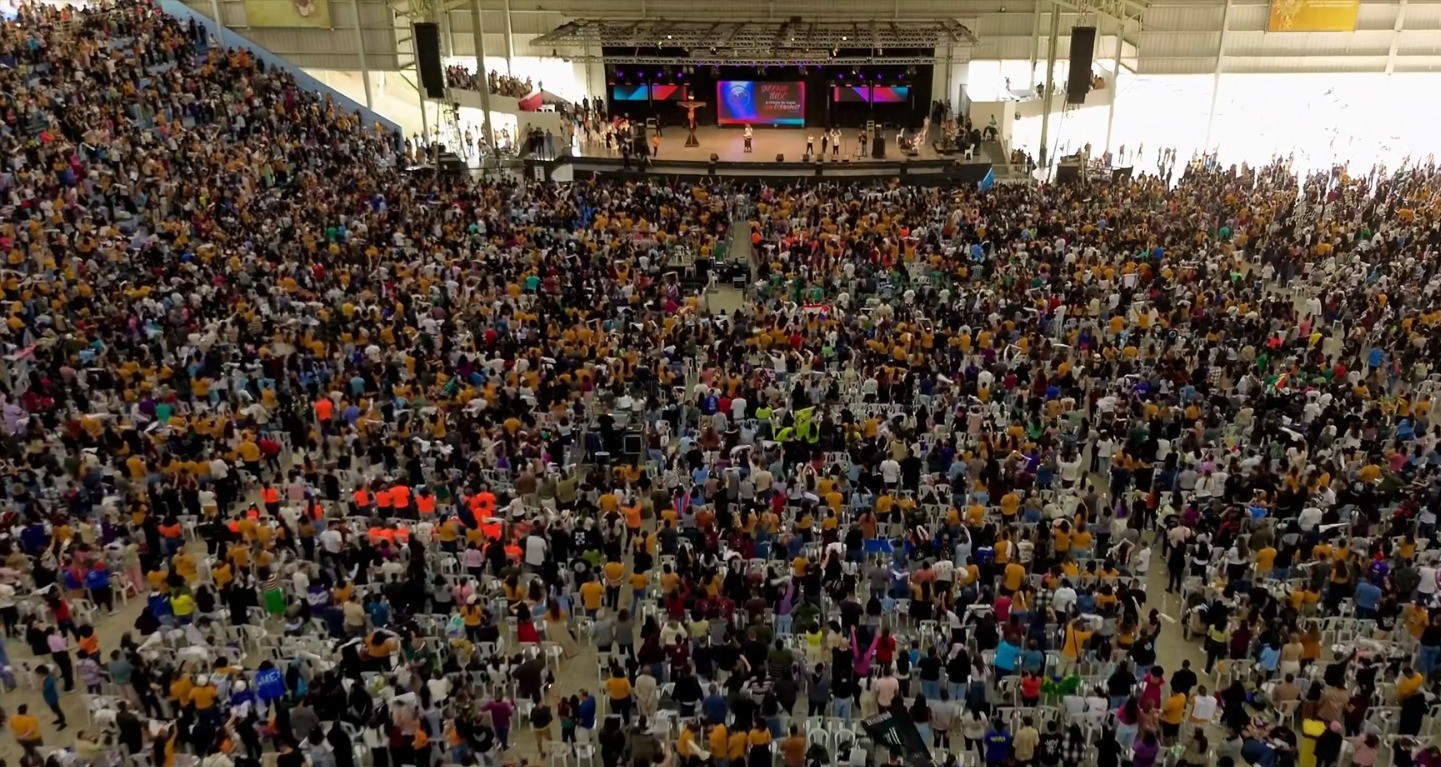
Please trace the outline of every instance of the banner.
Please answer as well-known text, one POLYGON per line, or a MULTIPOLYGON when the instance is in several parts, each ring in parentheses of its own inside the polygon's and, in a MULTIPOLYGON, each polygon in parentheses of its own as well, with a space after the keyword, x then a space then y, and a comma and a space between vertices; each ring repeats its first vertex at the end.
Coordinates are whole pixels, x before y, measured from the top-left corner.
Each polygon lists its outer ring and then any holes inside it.
MULTIPOLYGON (((875 744, 885 746, 889 751, 901 754, 907 767, 934 767, 935 763, 930 753, 929 744, 923 739, 915 725, 907 716, 887 713, 871 717, 863 722, 863 728, 875 744)), ((880 751, 876 756, 878 762, 885 761, 888 754, 880 751)))
POLYGON ((1272 0, 1267 28, 1271 32, 1355 32, 1360 0, 1272 0))
POLYGON ((328 0, 245 0, 247 26, 261 28, 331 28, 328 0))

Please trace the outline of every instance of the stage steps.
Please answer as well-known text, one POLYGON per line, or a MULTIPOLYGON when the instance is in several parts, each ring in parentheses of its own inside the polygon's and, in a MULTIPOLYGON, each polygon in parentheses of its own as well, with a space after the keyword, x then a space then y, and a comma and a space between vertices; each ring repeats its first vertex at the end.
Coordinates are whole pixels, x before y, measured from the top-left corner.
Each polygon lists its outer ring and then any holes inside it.
POLYGON ((1006 148, 999 140, 982 141, 982 152, 986 159, 992 163, 996 183, 1004 184, 1013 183, 1024 183, 1030 180, 1021 167, 1012 165, 1006 148))

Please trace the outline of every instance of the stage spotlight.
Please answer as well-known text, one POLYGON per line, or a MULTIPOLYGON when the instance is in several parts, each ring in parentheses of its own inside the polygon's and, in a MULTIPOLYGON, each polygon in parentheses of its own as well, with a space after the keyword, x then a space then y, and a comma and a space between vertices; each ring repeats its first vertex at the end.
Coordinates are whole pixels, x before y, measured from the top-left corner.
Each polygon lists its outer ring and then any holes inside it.
POLYGON ((848 40, 848 37, 844 35, 841 36, 841 41, 843 41, 843 42, 848 40))

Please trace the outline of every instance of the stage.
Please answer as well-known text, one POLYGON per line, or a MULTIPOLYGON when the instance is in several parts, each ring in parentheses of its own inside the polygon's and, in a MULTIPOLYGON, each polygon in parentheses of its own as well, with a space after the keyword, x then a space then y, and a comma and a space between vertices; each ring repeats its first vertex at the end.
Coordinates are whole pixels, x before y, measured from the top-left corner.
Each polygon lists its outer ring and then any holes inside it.
MULTIPOLYGON (((659 151, 654 160, 661 161, 709 162, 712 153, 716 154, 720 163, 774 163, 777 154, 783 155, 786 163, 800 163, 806 147, 807 135, 814 137, 815 152, 820 153, 822 132, 820 128, 754 128, 752 140, 753 152, 744 152, 744 129, 704 125, 696 130, 699 147, 685 147, 688 131, 682 126, 664 127, 659 151)), ((907 157, 896 146, 895 131, 885 130, 886 156, 882 159, 871 158, 871 141, 867 143, 866 157, 859 156, 858 128, 841 129, 842 144, 840 152, 834 156, 828 147, 824 159, 825 163, 896 163, 907 157)), ((619 148, 614 146, 608 154, 602 142, 594 144, 583 144, 572 153, 579 159, 590 158, 620 158, 619 148)), ((921 141, 917 153, 909 156, 912 162, 951 159, 957 158, 938 155, 928 141, 921 141)))

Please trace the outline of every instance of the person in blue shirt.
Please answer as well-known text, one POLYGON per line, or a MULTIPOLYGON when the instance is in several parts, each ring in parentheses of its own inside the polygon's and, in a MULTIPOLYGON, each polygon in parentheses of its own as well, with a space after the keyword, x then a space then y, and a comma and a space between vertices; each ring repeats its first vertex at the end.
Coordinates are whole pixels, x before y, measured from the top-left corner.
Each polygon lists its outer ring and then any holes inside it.
POLYGON ((1356 588, 1355 595, 1356 618, 1364 620, 1374 618, 1383 595, 1382 589, 1370 580, 1360 580, 1356 588))
POLYGON ((62 731, 66 729, 67 723, 64 713, 60 706, 60 692, 55 678, 48 666, 43 665, 36 669, 36 674, 42 677, 42 697, 44 701, 56 717, 56 731, 62 731))
POLYGON ((1012 744, 1012 737, 1003 722, 998 720, 993 722, 991 727, 986 733, 984 739, 985 763, 990 767, 1007 764, 1011 760, 1012 744))
POLYGON ((701 706, 703 715, 708 725, 724 724, 728 713, 728 705, 718 686, 713 684, 710 688, 710 692, 703 700, 701 706))
POLYGON ((591 730, 595 728, 597 712, 597 703, 595 697, 589 694, 587 690, 581 690, 580 699, 576 712, 577 724, 582 729, 591 730))
POLYGON ((1015 673, 1021 652, 1021 646, 1015 643, 1013 639, 1008 636, 997 647, 993 663, 997 679, 1015 673))
POLYGON ((391 613, 389 606, 382 600, 371 597, 367 599, 366 610, 372 624, 377 628, 386 628, 389 622, 391 613))

